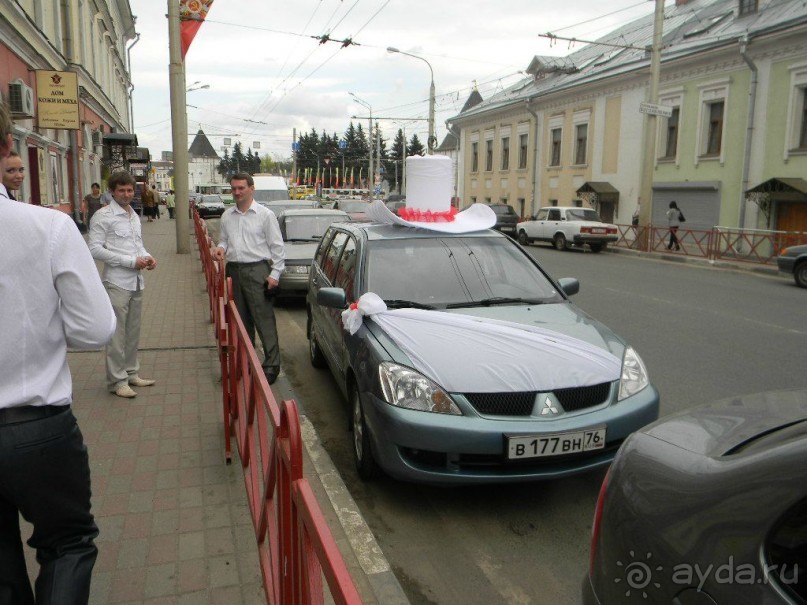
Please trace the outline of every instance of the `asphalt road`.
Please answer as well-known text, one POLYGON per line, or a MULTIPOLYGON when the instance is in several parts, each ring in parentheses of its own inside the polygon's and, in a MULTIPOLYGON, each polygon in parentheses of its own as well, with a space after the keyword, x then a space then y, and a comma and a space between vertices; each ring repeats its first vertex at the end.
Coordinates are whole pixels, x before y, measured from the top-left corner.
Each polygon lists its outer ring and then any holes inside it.
MULTIPOLYGON (((591 519, 603 472, 561 480, 522 485, 444 489, 407 484, 386 479, 364 484, 353 469, 347 407, 328 371, 313 369, 308 361, 304 304, 286 303, 277 310, 284 371, 293 387, 296 400, 311 421, 413 604, 541 604, 578 603, 581 582, 586 570, 591 519)), ((662 415, 715 399, 782 388, 807 387, 807 376, 802 362, 807 343, 807 293, 783 277, 747 273, 615 253, 557 252, 548 247, 532 246, 528 249, 554 277, 579 277, 582 291, 572 299, 577 305, 627 339, 642 356, 662 398, 662 415)))

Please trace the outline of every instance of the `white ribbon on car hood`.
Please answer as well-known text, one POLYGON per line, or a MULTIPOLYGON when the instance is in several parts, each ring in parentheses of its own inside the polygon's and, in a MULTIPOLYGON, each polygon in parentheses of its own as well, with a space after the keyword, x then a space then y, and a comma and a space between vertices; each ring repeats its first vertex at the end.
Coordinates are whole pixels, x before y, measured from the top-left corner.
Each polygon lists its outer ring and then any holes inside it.
POLYGON ((589 386, 620 379, 622 361, 608 351, 579 339, 550 330, 518 323, 433 310, 403 309, 390 310, 378 295, 367 292, 342 313, 343 326, 352 335, 361 327, 364 316, 371 316, 411 360, 414 368, 433 380, 449 392, 502 392, 535 391, 544 392, 562 388, 589 386))

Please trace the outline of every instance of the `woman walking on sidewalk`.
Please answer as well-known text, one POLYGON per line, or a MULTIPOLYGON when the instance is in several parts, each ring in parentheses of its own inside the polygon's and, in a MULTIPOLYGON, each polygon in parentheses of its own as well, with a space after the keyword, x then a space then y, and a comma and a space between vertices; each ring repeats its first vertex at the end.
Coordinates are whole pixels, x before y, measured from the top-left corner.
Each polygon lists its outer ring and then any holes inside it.
POLYGON ((668 221, 670 236, 669 242, 666 249, 670 250, 674 247, 676 251, 680 250, 680 243, 677 237, 677 232, 680 226, 682 214, 675 201, 671 201, 669 204, 669 208, 666 214, 668 221))

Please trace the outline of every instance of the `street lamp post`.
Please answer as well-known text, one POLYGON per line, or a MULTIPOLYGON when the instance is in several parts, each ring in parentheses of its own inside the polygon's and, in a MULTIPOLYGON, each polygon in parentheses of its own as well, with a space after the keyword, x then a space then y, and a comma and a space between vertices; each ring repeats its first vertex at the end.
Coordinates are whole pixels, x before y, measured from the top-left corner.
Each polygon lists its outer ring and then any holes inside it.
POLYGON ((431 65, 428 60, 420 56, 405 52, 393 47, 387 47, 387 52, 392 53, 397 53, 421 60, 426 63, 429 68, 431 77, 429 99, 429 116, 428 120, 429 128, 429 132, 427 144, 429 155, 433 154, 437 142, 435 135, 435 90, 433 70, 431 65))
POLYGON ((353 92, 349 92, 349 95, 353 97, 355 101, 356 101, 369 110, 369 129, 368 133, 369 159, 369 179, 370 181, 368 189, 371 199, 374 186, 374 174, 373 167, 374 169, 373 153, 372 128, 373 124, 372 111, 370 104, 356 96, 353 92))
POLYGON ((191 92, 197 90, 205 89, 209 89, 211 85, 207 84, 203 84, 202 86, 200 81, 197 81, 187 87, 186 92, 191 92))

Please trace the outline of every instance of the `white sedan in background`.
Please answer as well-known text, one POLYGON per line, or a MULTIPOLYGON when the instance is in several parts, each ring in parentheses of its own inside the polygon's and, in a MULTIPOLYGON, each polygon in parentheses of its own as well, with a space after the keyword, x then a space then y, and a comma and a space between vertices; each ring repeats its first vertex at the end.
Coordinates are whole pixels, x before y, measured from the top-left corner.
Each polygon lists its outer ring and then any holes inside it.
POLYGON ((572 246, 582 247, 588 244, 592 252, 599 252, 605 249, 609 242, 614 242, 618 240, 618 229, 615 225, 602 222, 601 218, 594 209, 579 207, 546 207, 540 209, 533 219, 519 223, 517 227, 517 234, 518 240, 523 246, 538 241, 552 243, 557 250, 565 250, 572 246))

